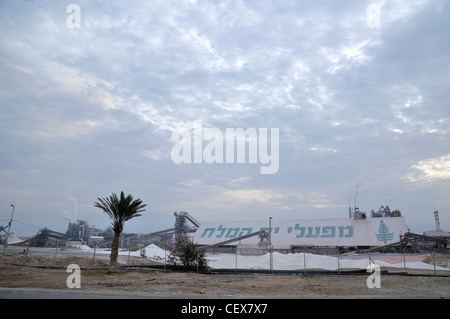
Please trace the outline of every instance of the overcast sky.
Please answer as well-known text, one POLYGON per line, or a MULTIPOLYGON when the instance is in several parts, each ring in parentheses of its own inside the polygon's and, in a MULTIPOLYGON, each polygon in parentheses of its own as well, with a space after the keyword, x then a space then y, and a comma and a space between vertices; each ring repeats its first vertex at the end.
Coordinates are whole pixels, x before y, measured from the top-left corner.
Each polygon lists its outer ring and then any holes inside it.
POLYGON ((441 228, 450 230, 450 6, 446 0, 300 1, 235 0, 225 1, 90 1, 5 0, 0 2, 0 225, 6 226, 15 204, 14 220, 11 231, 19 235, 33 235, 43 226, 64 233, 70 220, 83 219, 103 230, 110 225, 109 217, 93 206, 96 199, 123 191, 149 204, 143 216, 125 223, 125 232, 148 232, 174 226, 173 211, 187 211, 200 221, 261 220, 347 218, 349 204, 369 213, 384 204, 401 211, 412 231, 420 233, 435 228, 433 211, 440 211, 441 228), (228 128, 279 128, 279 170, 274 174, 260 174, 261 163, 175 164, 171 157, 173 129, 192 128, 199 120, 205 128, 214 128, 224 132, 228 128), (72 3, 78 4, 79 12, 67 7, 72 3))

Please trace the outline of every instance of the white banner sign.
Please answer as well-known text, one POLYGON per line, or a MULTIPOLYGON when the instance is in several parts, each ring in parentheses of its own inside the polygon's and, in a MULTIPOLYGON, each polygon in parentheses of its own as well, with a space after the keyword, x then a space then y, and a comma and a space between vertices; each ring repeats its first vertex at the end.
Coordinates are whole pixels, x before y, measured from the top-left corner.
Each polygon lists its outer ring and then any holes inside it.
MULTIPOLYGON (((400 241, 400 235, 404 234, 409 231, 403 217, 389 217, 387 218, 353 219, 298 220, 290 220, 278 221, 272 220, 272 227, 271 232, 272 244, 276 247, 283 247, 288 248, 292 245, 329 246, 335 247, 336 246, 348 247, 357 246, 381 246, 400 241)), ((208 245, 215 244, 255 232, 261 230, 269 231, 268 221, 264 223, 260 221, 256 222, 215 222, 203 223, 194 234, 194 243, 202 245, 208 245)), ((243 244, 258 244, 260 238, 256 237, 252 237, 242 241, 243 244)))

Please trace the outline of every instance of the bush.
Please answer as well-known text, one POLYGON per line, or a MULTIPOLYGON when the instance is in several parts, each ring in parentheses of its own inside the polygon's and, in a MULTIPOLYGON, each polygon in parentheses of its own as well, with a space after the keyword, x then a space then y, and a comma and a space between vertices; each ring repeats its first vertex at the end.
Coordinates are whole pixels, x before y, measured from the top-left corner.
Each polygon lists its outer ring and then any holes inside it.
POLYGON ((190 242, 184 237, 179 236, 176 240, 176 244, 174 249, 169 257, 168 263, 172 269, 181 269, 185 271, 204 271, 208 269, 207 265, 207 261, 205 257, 205 251, 201 249, 195 244, 190 242))

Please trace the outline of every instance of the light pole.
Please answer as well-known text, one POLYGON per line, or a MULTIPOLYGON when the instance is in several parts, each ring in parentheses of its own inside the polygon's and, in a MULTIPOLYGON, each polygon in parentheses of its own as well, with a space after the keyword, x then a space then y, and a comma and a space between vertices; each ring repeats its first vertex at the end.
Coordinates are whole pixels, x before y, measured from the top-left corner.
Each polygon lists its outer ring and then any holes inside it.
POLYGON ((15 207, 12 203, 11 205, 12 209, 13 207, 11 217, 9 222, 8 229, 6 237, 4 244, 4 247, 3 252, 5 252, 7 245, 7 241, 9 237, 10 231, 11 226, 14 212, 15 208, 15 207))

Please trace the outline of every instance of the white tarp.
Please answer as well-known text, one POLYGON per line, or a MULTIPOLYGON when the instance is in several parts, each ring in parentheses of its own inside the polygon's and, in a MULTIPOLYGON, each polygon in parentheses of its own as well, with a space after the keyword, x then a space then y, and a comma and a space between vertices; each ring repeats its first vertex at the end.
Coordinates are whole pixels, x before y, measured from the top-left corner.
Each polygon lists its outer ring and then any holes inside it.
MULTIPOLYGON (((274 252, 272 258, 274 270, 291 270, 320 269, 332 270, 345 269, 366 269, 373 262, 381 267, 387 267, 415 269, 424 269, 433 270, 434 266, 417 260, 424 259, 428 256, 424 255, 414 256, 407 254, 405 258, 407 262, 399 261, 403 260, 402 256, 397 256, 398 262, 391 263, 386 261, 390 259, 391 254, 385 254, 372 257, 371 262, 366 256, 362 257, 354 256, 353 257, 347 256, 336 257, 323 255, 316 255, 307 253, 285 254, 274 252)), ((246 256, 231 254, 208 254, 207 257, 209 266, 214 269, 263 269, 270 270, 270 253, 264 255, 258 256, 246 256)), ((450 269, 442 267, 436 266, 436 270, 443 271, 450 271, 450 269)))
MULTIPOLYGON (((308 254, 310 253, 284 254, 273 252, 273 269, 278 270, 293 270, 318 269, 337 270, 338 268, 343 269, 367 269, 369 262, 374 262, 381 267, 390 267, 414 269, 434 269, 434 266, 422 262, 428 255, 407 254, 404 256, 400 254, 384 254, 372 255, 371 261, 365 255, 341 256, 340 258, 331 256, 308 254)), ((270 253, 259 256, 247 256, 232 254, 208 254, 205 255, 208 262, 208 266, 213 269, 270 269, 270 253)), ((166 251, 153 244, 145 247, 148 259, 164 262, 164 259, 170 255, 170 251, 166 251)), ((123 255, 140 256, 141 251, 132 252, 124 251, 118 254, 123 255)), ((97 254, 111 254, 110 250, 97 249, 97 254)), ((79 248, 83 250, 93 252, 93 248, 83 245, 79 248)), ((446 270, 450 271, 450 269, 436 266, 436 270, 446 270)))
MULTIPOLYGON (((299 220, 286 220, 280 221, 272 220, 271 238, 273 246, 289 248, 292 245, 331 246, 353 247, 351 246, 380 246, 400 241, 400 235, 404 234, 409 231, 403 217, 387 217, 385 218, 349 219, 299 220)), ((268 221, 264 222, 259 221, 253 222, 203 222, 194 234, 194 243, 202 245, 209 245, 214 244, 248 234, 261 230, 269 231, 269 225, 268 221)), ((257 237, 253 237, 243 240, 242 244, 258 244, 260 239, 257 237)))
POLYGON ((14 234, 10 234, 7 240, 7 244, 11 245, 21 243, 22 243, 27 239, 21 239, 14 234))

